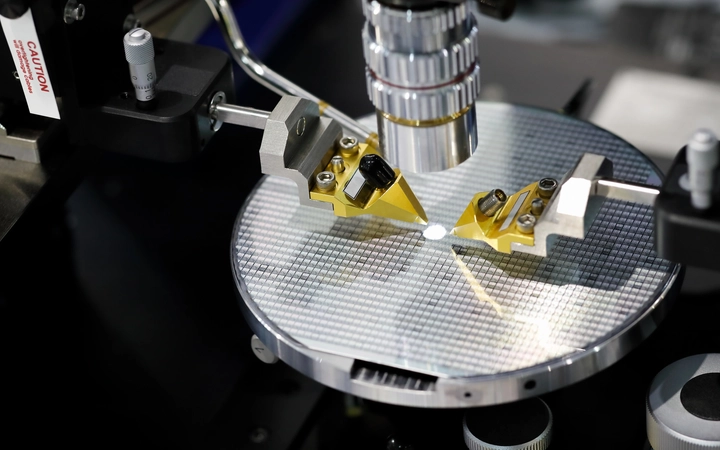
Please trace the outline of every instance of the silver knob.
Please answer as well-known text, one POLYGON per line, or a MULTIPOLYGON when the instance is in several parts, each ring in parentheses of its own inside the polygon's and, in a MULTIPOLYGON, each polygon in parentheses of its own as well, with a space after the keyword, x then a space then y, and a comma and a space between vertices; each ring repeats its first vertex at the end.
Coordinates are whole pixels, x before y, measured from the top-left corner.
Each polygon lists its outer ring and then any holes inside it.
POLYGON ((551 440, 553 421, 552 413, 547 404, 538 398, 534 398, 514 403, 474 409, 467 412, 463 421, 465 443, 470 450, 544 450, 548 448, 551 440))
POLYGON ((646 405, 646 420, 648 439, 654 450, 681 450, 720 449, 720 354, 703 354, 681 359, 663 369, 654 379, 649 390, 646 405))
POLYGON ((267 364, 275 364, 280 360, 255 334, 251 338, 251 347, 253 352, 259 360, 267 364))
POLYGON ((137 100, 142 104, 146 104, 155 98, 156 92, 157 75, 155 65, 155 55, 152 35, 147 31, 141 28, 136 28, 125 34, 123 41, 126 59, 129 65, 131 79, 134 87, 137 100))
POLYGON ((702 129, 696 132, 688 144, 687 147, 686 159, 688 164, 688 173, 691 190, 691 201, 693 206, 698 209, 704 210, 709 208, 712 204, 712 192, 714 185, 714 171, 718 165, 719 161, 718 139, 711 131, 702 129))

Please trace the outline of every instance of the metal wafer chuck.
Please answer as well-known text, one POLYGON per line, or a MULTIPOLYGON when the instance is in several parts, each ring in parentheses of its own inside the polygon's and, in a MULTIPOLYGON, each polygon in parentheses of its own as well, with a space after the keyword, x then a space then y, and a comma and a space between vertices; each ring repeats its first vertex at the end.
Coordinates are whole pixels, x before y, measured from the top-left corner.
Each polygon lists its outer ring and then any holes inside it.
POLYGON ((520 252, 546 257, 559 236, 583 239, 594 221, 606 198, 648 205, 652 206, 660 190, 656 187, 614 180, 612 162, 603 156, 586 153, 580 159, 574 168, 559 182, 551 178, 545 178, 527 186, 507 198, 501 209, 495 209, 491 215, 482 210, 486 198, 495 191, 477 193, 453 229, 452 234, 463 238, 484 241, 496 250, 503 253, 520 252))
POLYGON ((351 217, 368 214, 408 222, 427 224, 427 217, 419 201, 399 169, 392 169, 374 147, 359 142, 355 137, 343 136, 342 128, 336 120, 320 116, 318 104, 298 97, 283 96, 272 113, 224 103, 224 94, 218 92, 211 103, 209 114, 217 130, 223 122, 265 130, 260 150, 261 169, 264 174, 281 176, 292 180, 298 185, 299 204, 333 211, 336 216, 351 217))

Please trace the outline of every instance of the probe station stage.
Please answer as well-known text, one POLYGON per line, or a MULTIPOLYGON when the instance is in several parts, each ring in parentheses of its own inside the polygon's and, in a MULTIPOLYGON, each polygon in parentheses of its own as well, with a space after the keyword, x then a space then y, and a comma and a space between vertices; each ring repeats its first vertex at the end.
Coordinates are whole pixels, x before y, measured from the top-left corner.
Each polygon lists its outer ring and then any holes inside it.
MULTIPOLYGON (((18 404, 8 403, 20 424, 33 423, 37 402, 68 393, 93 412, 82 421, 128 441, 152 442, 112 432, 134 426, 164 439, 179 430, 176 447, 351 448, 397 450, 462 447, 461 420, 467 449, 574 448, 596 429, 607 437, 589 445, 623 440, 622 431, 635 429, 657 450, 702 439, 720 448, 719 354, 685 357, 658 374, 660 364, 720 345, 712 322, 718 308, 682 300, 668 317, 687 266, 720 270, 720 142, 700 107, 700 94, 663 104, 669 80, 649 90, 644 101, 610 84, 591 120, 631 138, 598 116, 642 118, 631 143, 581 118, 614 70, 616 42, 590 59, 591 47, 560 49, 532 41, 526 46, 496 33, 484 16, 506 21, 523 2, 515 0, 358 0, 346 17, 336 13, 340 2, 319 2, 300 19, 303 2, 182 1, 126 0, 0 0, 0 27, 8 45, 0 59, 0 207, 0 239, 7 276, 0 293, 9 338, 33 334, 10 361, 19 376, 18 404), (698 124, 664 175, 634 144, 650 149, 639 136, 686 137, 677 125, 659 126, 650 108, 698 124), (186 25, 168 26, 182 15, 196 23, 207 7, 227 48, 209 48, 172 37, 187 33, 186 25), (39 347, 80 371, 63 371, 73 389, 58 389, 42 381, 46 368, 26 363, 39 347), (266 66, 248 46, 271 48, 282 30, 285 43, 272 51, 280 73, 266 66), (37 283, 37 254, 50 255, 45 264, 49 282, 37 283), (238 349, 248 341, 261 363, 285 362, 270 369, 238 349), (667 323, 638 351, 616 364, 650 336, 667 315, 667 323), (485 101, 492 98, 543 105, 552 109, 485 101), (327 98, 320 98, 279 73, 289 74, 327 98), (612 97, 622 98, 625 108, 600 108, 612 97), (647 391, 647 434, 643 428, 642 391, 647 391), (104 49, 87 59, 87 42, 104 49), (293 16, 300 34, 284 33, 293 16), (607 417, 623 425, 607 434, 607 417), (210 445, 193 445, 188 437, 195 434, 210 445), (293 4, 281 21, 279 3, 293 4), (235 78, 239 67, 254 83, 235 78), (243 36, 240 24, 261 34, 243 36), (138 13, 154 10, 153 21, 138 13), (78 349, 77 361, 64 349, 78 349)), ((713 74, 693 61, 686 69, 699 76, 713 74)), ((691 28, 710 29, 703 19, 691 28)))
POLYGON ((586 122, 549 111, 503 104, 477 103, 479 145, 474 156, 457 167, 442 172, 405 175, 427 214, 428 225, 371 216, 344 218, 299 204, 295 183, 272 175, 260 181, 237 218, 231 251, 235 280, 246 319, 268 349, 289 365, 324 384, 358 396, 393 404, 430 407, 469 407, 508 402, 537 395, 577 382, 613 364, 652 332, 663 315, 680 266, 658 258, 653 247, 653 210, 649 206, 606 198, 585 239, 559 238, 546 258, 517 252, 501 254, 483 243, 449 234, 475 194, 499 188, 512 193, 545 178, 561 179, 588 152, 611 159, 617 178, 644 185, 660 185, 660 173, 637 149, 613 135, 586 122))

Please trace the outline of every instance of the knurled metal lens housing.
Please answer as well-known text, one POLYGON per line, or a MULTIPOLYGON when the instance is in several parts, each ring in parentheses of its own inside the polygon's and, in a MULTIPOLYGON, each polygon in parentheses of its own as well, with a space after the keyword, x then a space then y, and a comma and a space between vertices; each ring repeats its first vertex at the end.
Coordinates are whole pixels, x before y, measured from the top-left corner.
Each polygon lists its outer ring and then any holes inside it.
POLYGON ((474 151, 477 143, 476 120, 474 103, 480 92, 479 36, 474 17, 466 3, 446 5, 430 9, 409 10, 390 7, 373 0, 364 0, 366 25, 363 31, 364 50, 367 67, 366 72, 369 95, 378 112, 378 129, 382 151, 389 162, 403 170, 415 172, 435 172, 456 166, 468 158, 474 151))

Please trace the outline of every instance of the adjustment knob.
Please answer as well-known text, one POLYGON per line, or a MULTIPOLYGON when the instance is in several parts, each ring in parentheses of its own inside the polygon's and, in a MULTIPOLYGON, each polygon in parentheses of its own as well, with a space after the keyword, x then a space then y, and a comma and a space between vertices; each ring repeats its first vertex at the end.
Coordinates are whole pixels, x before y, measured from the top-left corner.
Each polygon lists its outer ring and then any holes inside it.
POLYGON ((375 154, 369 154, 362 157, 359 168, 360 171, 370 185, 376 189, 385 189, 391 186, 396 178, 396 174, 390 165, 381 157, 375 154))
POLYGON ((704 210, 710 208, 712 204, 712 193, 714 185, 714 171, 718 165, 720 157, 719 156, 718 139, 710 130, 699 130, 693 136, 687 146, 686 157, 688 168, 688 174, 691 191, 691 201, 693 206, 698 209, 704 210))
POLYGON ((157 73, 155 63, 155 53, 152 35, 147 31, 141 28, 136 28, 125 34, 123 40, 126 59, 129 65, 130 72, 132 83, 135 89, 135 95, 139 106, 146 109, 153 107, 156 94, 157 73))
POLYGON ((544 450, 549 447, 551 438, 553 421, 552 414, 547 404, 538 398, 534 398, 514 403, 474 409, 469 411, 465 415, 463 424, 465 443, 470 450, 544 450))
POLYGON ((720 354, 703 354, 681 359, 663 369, 654 379, 649 390, 646 405, 646 420, 648 439, 654 450, 673 450, 678 449, 687 450, 720 448, 720 354))

